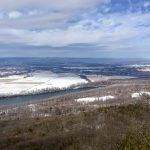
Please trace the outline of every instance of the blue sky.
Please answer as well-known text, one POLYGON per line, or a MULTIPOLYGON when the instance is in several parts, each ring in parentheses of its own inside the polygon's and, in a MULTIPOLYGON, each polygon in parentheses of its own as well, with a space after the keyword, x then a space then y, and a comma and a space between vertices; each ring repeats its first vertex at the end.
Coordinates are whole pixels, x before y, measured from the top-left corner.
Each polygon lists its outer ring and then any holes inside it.
POLYGON ((6 0, 1 2, 0 7, 0 57, 50 57, 100 57, 133 58, 150 58, 150 0, 41 0, 6 0))

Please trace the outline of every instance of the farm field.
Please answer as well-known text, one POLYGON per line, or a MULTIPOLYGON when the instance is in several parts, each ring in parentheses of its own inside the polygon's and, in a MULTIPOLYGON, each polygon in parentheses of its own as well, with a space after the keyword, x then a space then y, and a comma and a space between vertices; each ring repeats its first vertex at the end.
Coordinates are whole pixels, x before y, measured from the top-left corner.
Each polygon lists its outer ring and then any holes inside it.
POLYGON ((50 71, 40 71, 32 73, 19 75, 14 75, 0 78, 0 96, 6 96, 23 95, 37 93, 47 90, 47 91, 50 90, 58 89, 67 88, 73 85, 75 85, 87 83, 88 82, 84 79, 82 79, 78 76, 74 74, 69 74, 63 73, 59 74, 53 73, 50 71))

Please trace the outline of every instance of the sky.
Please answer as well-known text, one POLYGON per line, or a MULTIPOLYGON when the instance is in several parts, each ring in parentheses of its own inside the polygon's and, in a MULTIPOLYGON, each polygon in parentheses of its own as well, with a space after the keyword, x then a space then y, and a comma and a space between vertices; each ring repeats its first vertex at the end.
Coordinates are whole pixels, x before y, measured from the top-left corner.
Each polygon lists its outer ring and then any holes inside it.
POLYGON ((129 58, 150 58, 150 0, 3 0, 0 5, 0 57, 94 57, 129 58))

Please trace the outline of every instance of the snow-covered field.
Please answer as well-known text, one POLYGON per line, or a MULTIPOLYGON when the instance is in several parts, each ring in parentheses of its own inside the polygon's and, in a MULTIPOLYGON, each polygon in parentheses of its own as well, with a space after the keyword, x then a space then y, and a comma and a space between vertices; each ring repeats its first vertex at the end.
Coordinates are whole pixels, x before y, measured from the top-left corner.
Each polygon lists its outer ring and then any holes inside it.
POLYGON ((138 70, 138 71, 145 72, 150 72, 150 67, 145 67, 147 68, 139 69, 138 70))
POLYGON ((76 99, 75 101, 81 103, 88 103, 96 101, 104 101, 116 98, 114 96, 108 95, 109 96, 97 97, 89 97, 76 99))
POLYGON ((56 74, 52 72, 48 71, 38 71, 40 72, 35 72, 30 74, 16 75, 0 78, 0 96, 9 96, 16 95, 31 94, 41 92, 45 90, 57 89, 66 88, 70 87, 70 86, 79 84, 83 83, 87 83, 87 81, 83 79, 82 80, 79 76, 72 74, 56 74))
POLYGON ((150 72, 150 64, 136 64, 134 65, 129 65, 128 67, 136 68, 138 70, 136 71, 145 72, 150 72))

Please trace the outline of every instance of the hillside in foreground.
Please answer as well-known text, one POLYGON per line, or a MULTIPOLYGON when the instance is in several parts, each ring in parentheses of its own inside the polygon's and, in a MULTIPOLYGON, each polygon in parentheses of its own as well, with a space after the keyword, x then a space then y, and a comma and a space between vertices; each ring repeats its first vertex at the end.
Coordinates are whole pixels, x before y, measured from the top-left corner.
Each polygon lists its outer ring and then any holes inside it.
POLYGON ((150 150, 150 105, 149 107, 150 99, 150 84, 148 79, 128 79, 126 80, 112 80, 105 82, 106 87, 97 88, 92 90, 69 94, 62 96, 54 97, 48 100, 27 105, 11 108, 2 108, 0 114, 0 149, 3 150, 71 150, 129 150, 150 150))
POLYGON ((80 150, 121 150, 129 150, 133 149, 140 150, 146 150, 150 149, 150 109, 148 104, 144 103, 136 103, 138 104, 123 106, 115 106, 102 108, 98 108, 85 112, 75 114, 61 115, 57 115, 53 117, 39 118, 34 118, 18 119, 0 122, 0 132, 1 130, 0 139, 0 149, 15 150, 23 149, 26 150, 80 150))

